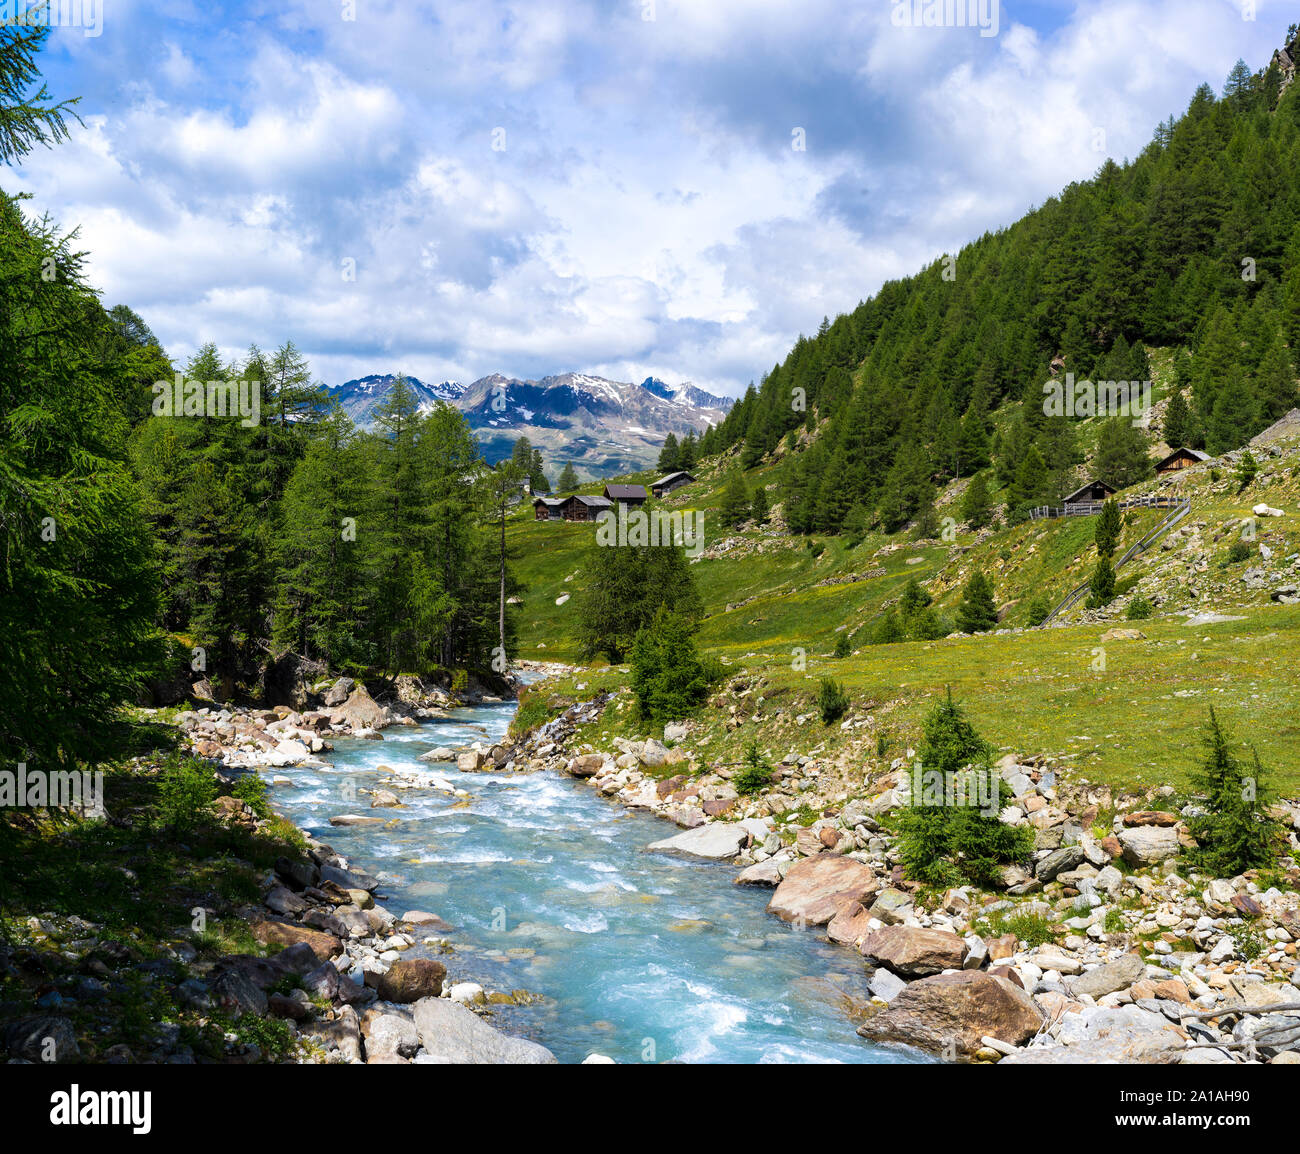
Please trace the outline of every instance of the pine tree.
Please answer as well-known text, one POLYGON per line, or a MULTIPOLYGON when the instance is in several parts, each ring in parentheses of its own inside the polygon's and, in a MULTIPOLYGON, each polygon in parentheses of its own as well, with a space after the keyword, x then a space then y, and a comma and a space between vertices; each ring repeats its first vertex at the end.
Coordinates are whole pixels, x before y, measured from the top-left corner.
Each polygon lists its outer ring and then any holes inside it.
POLYGON ((650 624, 661 607, 690 620, 697 620, 704 610, 685 552, 676 546, 601 545, 597 540, 587 552, 583 567, 586 587, 580 598, 579 640, 584 656, 604 655, 611 664, 621 662, 629 652, 638 632, 650 624))
POLYGON ((1109 557, 1104 555, 1099 558, 1089 583, 1090 595, 1086 606, 1091 609, 1102 608, 1114 599, 1116 583, 1114 569, 1109 557))
POLYGON ((1188 446, 1191 442, 1190 431, 1190 414, 1182 389, 1175 389, 1166 411, 1163 426, 1163 436, 1169 446, 1176 449, 1188 446))
POLYGON ((1112 556, 1118 543, 1122 525, 1117 502, 1112 498, 1104 503, 1095 527, 1094 538, 1098 556, 1108 558, 1112 556))
POLYGON ((755 489, 751 505, 751 515, 756 525, 760 527, 766 524, 769 516, 768 500, 766 487, 760 485, 755 489))
POLYGON ((1141 429, 1134 426, 1129 417, 1113 417, 1103 424, 1098 437, 1097 449, 1093 462, 1095 476, 1118 489, 1123 489, 1147 479, 1153 474, 1153 464, 1148 454, 1146 438, 1141 429))
POLYGON ((1190 854, 1195 865, 1216 877, 1234 877, 1250 869, 1268 869, 1276 863, 1281 836, 1281 826, 1266 814, 1271 798, 1257 752, 1253 754, 1253 774, 1247 774, 1240 760, 1232 751, 1231 742, 1211 707, 1204 739, 1206 756, 1201 768, 1192 775, 1193 786, 1206 800, 1206 810, 1188 820, 1188 828, 1199 847, 1190 854))
POLYGON ((988 524, 991 517, 991 504, 985 472, 979 472, 971 479, 963 496, 962 511, 963 518, 972 528, 977 530, 988 524))
POLYGON ((998 619, 991 580, 982 572, 976 572, 968 581, 963 590, 963 596, 958 609, 957 624, 959 631, 966 633, 987 632, 996 626, 998 619))
POLYGON ((566 462, 560 476, 556 490, 559 494, 571 493, 579 487, 580 482, 576 472, 570 462, 566 462))
POLYGON ((680 457, 681 453, 676 436, 670 431, 666 436, 656 465, 663 475, 681 469, 680 457))
POLYGON ((47 146, 69 138, 67 118, 83 123, 74 109, 80 97, 54 104, 44 83, 34 92, 29 91, 41 80, 36 57, 49 33, 49 26, 7 22, 0 25, 0 163, 13 164, 37 145, 47 146))
POLYGON ((693 641, 693 619, 660 606, 649 625, 637 632, 630 651, 631 686, 640 716, 645 720, 659 723, 683 719, 702 704, 708 692, 708 678, 693 641))
POLYGON ((722 501, 719 513, 721 523, 724 527, 733 528, 742 524, 750 517, 751 502, 742 472, 735 468, 730 474, 722 496, 722 501))

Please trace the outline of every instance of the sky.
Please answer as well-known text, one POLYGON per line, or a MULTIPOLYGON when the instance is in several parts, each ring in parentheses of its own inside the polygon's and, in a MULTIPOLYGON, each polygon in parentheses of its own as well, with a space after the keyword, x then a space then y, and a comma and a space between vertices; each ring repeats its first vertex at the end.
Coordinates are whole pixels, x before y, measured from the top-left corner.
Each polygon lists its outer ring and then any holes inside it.
POLYGON ((1159 121, 1182 112, 1202 81, 1219 90, 1236 59, 1263 68, 1297 14, 1295 0, 948 0, 967 20, 939 27, 923 19, 935 0, 294 0, 213 4, 171 0, 52 0, 64 13, 41 59, 53 95, 82 97, 71 140, 0 173, 0 189, 31 193, 28 209, 78 231, 90 278, 108 306, 124 302, 141 315, 178 363, 211 340, 229 357, 294 340, 324 384, 399 369, 427 381, 470 380, 495 372, 529 379, 575 370, 630 381, 652 375, 736 396, 784 357, 797 337, 984 232, 1008 225, 1071 182, 1141 152, 1159 121))

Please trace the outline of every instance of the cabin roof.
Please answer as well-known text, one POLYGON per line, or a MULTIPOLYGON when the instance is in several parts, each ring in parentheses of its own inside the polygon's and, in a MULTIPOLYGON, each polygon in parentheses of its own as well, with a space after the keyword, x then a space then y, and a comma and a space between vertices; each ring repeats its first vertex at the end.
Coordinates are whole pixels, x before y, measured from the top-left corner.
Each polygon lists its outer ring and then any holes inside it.
POLYGON ((606 484, 605 489, 605 496, 616 500, 621 499, 645 499, 647 495, 645 487, 640 485, 606 484))
POLYGON ((679 470, 666 475, 653 482, 651 486, 653 488, 661 486, 680 478, 689 478, 692 482, 696 478, 686 470, 679 470))
POLYGON ((1098 479, 1092 479, 1073 492, 1067 495, 1062 499, 1064 503, 1068 503, 1079 497, 1087 491, 1096 486, 1100 486, 1110 493, 1113 494, 1117 492, 1116 488, 1105 482, 1098 479))
POLYGON ((566 499, 571 500, 578 501, 590 507, 606 507, 612 505, 612 502, 604 496, 594 495, 584 495, 578 494, 566 499))
POLYGON ((1157 462, 1155 466, 1157 469, 1164 465, 1173 461, 1184 455, 1193 457, 1198 461, 1207 461, 1212 459, 1208 453, 1202 451, 1184 447, 1180 447, 1161 460, 1157 462))

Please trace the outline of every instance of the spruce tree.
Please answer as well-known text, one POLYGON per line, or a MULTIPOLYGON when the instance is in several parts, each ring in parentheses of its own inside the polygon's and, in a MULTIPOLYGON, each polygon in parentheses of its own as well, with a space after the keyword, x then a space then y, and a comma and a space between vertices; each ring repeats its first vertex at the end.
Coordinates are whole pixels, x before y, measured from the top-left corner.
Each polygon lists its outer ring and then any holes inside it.
POLYGON ((958 609, 957 626, 960 631, 966 633, 986 632, 994 628, 998 620, 992 584, 987 575, 982 572, 975 572, 968 581, 963 590, 963 596, 958 609))
POLYGON ((48 146, 69 138, 67 118, 83 124, 74 108, 80 97, 54 103, 46 85, 41 83, 36 58, 50 31, 47 26, 14 22, 0 24, 0 163, 13 164, 38 145, 48 146))
POLYGON ((755 489, 751 505, 751 515, 756 525, 760 527, 766 524, 769 516, 769 508, 766 487, 760 485, 755 489))
POLYGON ((666 436, 657 463, 657 467, 662 474, 667 474, 681 468, 680 459, 680 450, 676 436, 670 431, 666 436))
POLYGON ((1122 527, 1118 504, 1113 498, 1105 502, 1096 524, 1094 534, 1094 539, 1098 555, 1108 558, 1112 556, 1118 543, 1122 527))
POLYGON ((741 470, 733 469, 729 476, 723 492, 721 506, 719 511, 720 521, 724 527, 733 528, 742 524, 750 517, 751 501, 741 470))
POLYGON ((579 487, 580 482, 577 474, 573 467, 571 462, 566 462, 560 475, 556 489, 557 494, 571 493, 579 487))
POLYGON ((1188 446, 1190 442, 1190 414, 1182 389, 1176 389, 1171 398, 1164 417, 1163 430, 1164 439, 1169 446, 1175 449, 1188 446))

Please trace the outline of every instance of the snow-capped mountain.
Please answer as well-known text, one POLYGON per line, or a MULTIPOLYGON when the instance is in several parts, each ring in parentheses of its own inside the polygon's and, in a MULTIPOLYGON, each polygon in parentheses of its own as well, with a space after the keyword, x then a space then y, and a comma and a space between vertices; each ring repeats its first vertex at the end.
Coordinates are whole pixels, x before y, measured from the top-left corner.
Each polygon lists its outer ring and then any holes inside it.
MULTIPOLYGON (((328 390, 331 397, 337 400, 354 423, 363 427, 371 424, 375 409, 388 393, 395 378, 395 374, 373 374, 349 381, 328 390)), ((427 384, 415 377, 407 376, 406 381, 416 395, 420 411, 431 411, 438 401, 456 403, 465 390, 465 386, 455 381, 445 381, 435 385, 427 384)))
MULTIPOLYGON (((717 396, 687 383, 672 385, 651 376, 639 384, 615 381, 589 374, 567 373, 531 381, 494 374, 464 386, 450 381, 433 387, 407 377, 425 409, 436 400, 447 400, 464 412, 489 462, 509 455, 515 439, 525 435, 557 471, 566 460, 592 474, 609 475, 653 467, 666 434, 702 433, 707 426, 720 423, 734 400, 717 396)), ((374 408, 391 387, 393 375, 370 375, 330 390, 359 425, 369 425, 374 408)))

